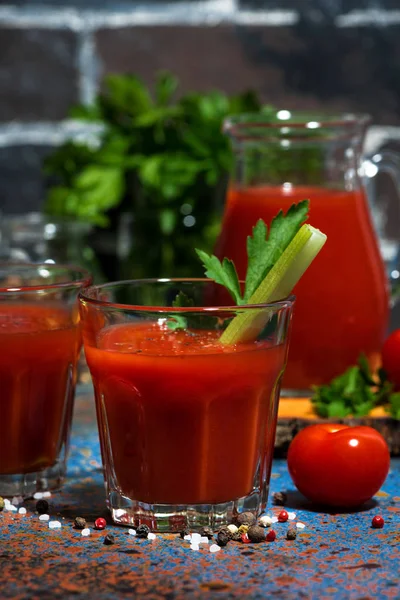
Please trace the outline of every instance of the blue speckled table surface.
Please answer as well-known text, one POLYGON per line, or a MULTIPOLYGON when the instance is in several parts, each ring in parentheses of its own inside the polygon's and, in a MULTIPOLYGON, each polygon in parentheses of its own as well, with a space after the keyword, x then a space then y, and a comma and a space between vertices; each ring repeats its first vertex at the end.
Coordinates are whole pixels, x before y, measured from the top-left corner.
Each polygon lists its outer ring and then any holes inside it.
MULTIPOLYGON (((188 542, 175 535, 158 536, 154 541, 140 540, 128 534, 127 529, 108 524, 106 531, 94 531, 93 520, 100 516, 108 517, 105 507, 98 441, 91 396, 79 395, 76 404, 68 480, 63 490, 50 498, 50 516, 62 523, 61 529, 50 530, 47 522, 39 521, 34 501, 26 501, 27 515, 6 511, 0 512, 0 597, 18 600, 81 598, 108 600, 124 597, 152 600, 260 598, 308 598, 322 600, 326 598, 366 600, 372 598, 400 598, 399 564, 400 532, 400 460, 394 460, 387 480, 379 494, 363 511, 349 514, 333 514, 317 512, 294 490, 284 460, 274 461, 271 486, 272 492, 288 490, 287 509, 296 513, 296 519, 307 525, 292 542, 286 540, 287 523, 274 525, 278 537, 274 543, 244 544, 232 542, 215 554, 209 553, 209 546, 200 546, 200 551, 191 550, 188 542), (75 516, 83 516, 89 523, 91 535, 85 538, 71 526, 75 516), (371 529, 371 517, 379 513, 385 518, 385 526, 382 530, 371 529), (115 544, 110 546, 102 544, 107 532, 115 535, 115 544)), ((270 506, 270 515, 280 509, 270 506)))

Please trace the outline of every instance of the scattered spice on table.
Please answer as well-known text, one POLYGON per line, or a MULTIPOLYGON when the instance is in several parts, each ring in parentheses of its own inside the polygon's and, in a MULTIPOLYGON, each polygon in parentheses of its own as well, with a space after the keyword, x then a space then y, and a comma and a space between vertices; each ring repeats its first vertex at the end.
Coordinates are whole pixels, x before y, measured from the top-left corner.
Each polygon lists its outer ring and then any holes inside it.
POLYGON ((115 542, 115 538, 113 534, 108 534, 104 537, 103 544, 106 545, 113 545, 115 542))
POLYGON ((36 510, 40 515, 44 514, 48 514, 49 510, 49 505, 46 499, 39 499, 36 503, 36 510))
POLYGON ((279 492, 275 492, 272 497, 273 504, 277 506, 283 506, 286 504, 287 500, 287 495, 285 492, 281 491, 279 492))
POLYGON ((375 515, 373 518, 371 523, 372 527, 378 529, 383 528, 384 524, 384 521, 383 517, 379 515, 375 515))
POLYGON ((106 520, 104 518, 100 517, 96 519, 94 523, 94 526, 96 530, 103 530, 106 528, 107 524, 106 520))
POLYGON ((79 516, 74 519, 74 526, 76 529, 80 529, 82 530, 86 528, 86 521, 83 517, 79 517, 79 516))
POLYGON ((263 541, 265 541, 265 533, 264 528, 261 527, 257 525, 252 525, 248 530, 247 535, 250 541, 254 543, 259 543, 263 541))

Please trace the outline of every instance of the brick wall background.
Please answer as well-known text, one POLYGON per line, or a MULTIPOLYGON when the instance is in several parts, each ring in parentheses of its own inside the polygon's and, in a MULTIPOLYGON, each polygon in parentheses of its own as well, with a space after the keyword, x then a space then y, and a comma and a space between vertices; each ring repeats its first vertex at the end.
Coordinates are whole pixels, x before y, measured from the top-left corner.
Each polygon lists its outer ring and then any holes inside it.
POLYGON ((40 162, 50 149, 67 138, 87 134, 81 126, 67 120, 68 107, 77 101, 90 102, 106 72, 136 72, 150 82, 158 69, 169 69, 179 76, 184 90, 220 88, 228 92, 239 91, 249 87, 256 89, 265 101, 289 108, 367 111, 382 128, 374 130, 378 137, 386 134, 383 125, 400 126, 400 0, 204 0, 150 1, 86 0, 19 0, 7 5, 0 0, 0 210, 5 213, 38 209, 45 194, 40 162))

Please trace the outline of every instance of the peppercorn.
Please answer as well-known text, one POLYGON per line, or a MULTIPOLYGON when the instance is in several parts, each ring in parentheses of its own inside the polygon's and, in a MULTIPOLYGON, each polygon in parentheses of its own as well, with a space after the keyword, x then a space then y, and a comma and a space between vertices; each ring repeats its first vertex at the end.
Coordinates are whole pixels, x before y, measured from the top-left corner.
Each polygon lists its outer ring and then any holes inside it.
POLYGON ((231 533, 231 537, 232 541, 241 541, 241 536, 246 534, 244 534, 240 533, 238 529, 237 531, 231 533))
POLYGON ((148 526, 144 524, 142 524, 137 527, 136 532, 138 538, 142 538, 147 539, 150 530, 148 526))
POLYGON ((0 498, 0 510, 1 512, 4 508, 4 500, 1 496, 0 498))
POLYGON ((229 534, 224 530, 220 530, 217 534, 217 544, 221 547, 223 547, 227 545, 231 538, 229 534))
POLYGON ((41 499, 37 501, 36 506, 36 511, 40 514, 48 514, 49 506, 48 502, 44 499, 41 499))
POLYGON ((242 525, 253 526, 256 522, 256 518, 254 514, 250 512, 244 512, 240 514, 239 514, 236 520, 239 527, 242 525))
POLYGON ((238 529, 238 535, 247 534, 249 527, 248 525, 241 525, 238 529))
POLYGON ((278 522, 282 523, 287 521, 289 517, 289 516, 286 510, 282 510, 278 515, 278 522))
POLYGON ((188 527, 185 528, 179 532, 180 538, 183 539, 184 539, 185 536, 190 535, 190 531, 188 527))
POLYGON ((267 540, 265 541, 271 542, 275 541, 276 537, 276 533, 275 531, 271 529, 267 534, 265 539, 267 540))
POLYGON ((281 491, 279 492, 274 492, 272 500, 273 500, 273 504, 279 506, 283 506, 286 504, 287 500, 287 495, 285 492, 281 491))
POLYGON ((105 519, 101 517, 100 517, 96 519, 94 523, 94 526, 96 530, 104 530, 106 527, 107 523, 105 519))
POLYGON ((373 528, 383 528, 384 524, 384 518, 379 515, 375 515, 372 520, 372 522, 371 524, 373 528))
POLYGON ((213 539, 214 535, 213 531, 210 527, 206 526, 205 525, 199 532, 201 536, 206 537, 210 540, 213 539))
POLYGON ((115 538, 113 534, 107 534, 104 538, 103 544, 106 545, 111 545, 115 543, 115 538))
POLYGON ((232 533, 228 526, 223 526, 222 528, 218 530, 218 532, 222 532, 226 534, 229 538, 230 540, 232 537, 232 533))
POLYGON ((295 529, 291 528, 287 530, 286 539, 289 540, 295 540, 297 536, 297 533, 295 529))
POLYGON ((251 542, 257 543, 261 542, 265 540, 265 532, 263 528, 259 526, 255 525, 254 525, 249 528, 247 533, 248 537, 251 542))
POLYGON ((86 521, 84 518, 80 517, 76 517, 74 521, 74 528, 79 529, 85 529, 86 527, 86 521))

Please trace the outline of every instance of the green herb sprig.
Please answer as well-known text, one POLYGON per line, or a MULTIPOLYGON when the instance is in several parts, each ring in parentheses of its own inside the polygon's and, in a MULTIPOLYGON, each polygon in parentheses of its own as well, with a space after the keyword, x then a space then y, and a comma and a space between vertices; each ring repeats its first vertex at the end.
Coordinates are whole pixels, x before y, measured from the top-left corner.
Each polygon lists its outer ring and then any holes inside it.
POLYGON ((376 374, 372 373, 367 359, 363 353, 359 358, 358 364, 349 368, 342 374, 333 379, 328 385, 314 386, 314 394, 311 400, 315 413, 319 416, 325 418, 344 418, 348 416, 358 417, 367 416, 375 407, 382 406, 393 419, 400 419, 400 393, 393 391, 393 385, 388 379, 383 369, 379 369, 376 374))
POLYGON ((272 220, 269 232, 266 224, 262 219, 258 220, 252 231, 252 235, 247 237, 247 248, 248 264, 243 295, 234 262, 224 257, 222 262, 215 256, 198 249, 196 251, 206 270, 206 276, 225 287, 229 292, 237 305, 246 304, 276 263, 300 229, 301 225, 308 218, 309 200, 304 200, 296 204, 293 204, 285 214, 282 210, 272 220))

